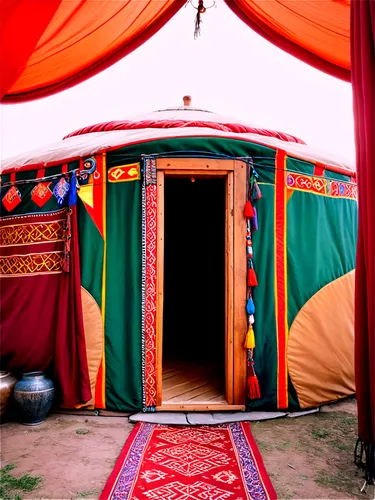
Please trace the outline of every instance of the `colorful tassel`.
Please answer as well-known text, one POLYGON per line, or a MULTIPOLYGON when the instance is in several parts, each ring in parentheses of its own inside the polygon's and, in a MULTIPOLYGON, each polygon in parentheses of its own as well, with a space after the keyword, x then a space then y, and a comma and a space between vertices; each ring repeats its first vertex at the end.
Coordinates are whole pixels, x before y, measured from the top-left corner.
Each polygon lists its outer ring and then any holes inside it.
POLYGON ((256 274, 254 269, 252 268, 254 267, 248 267, 248 286, 250 287, 254 287, 258 286, 258 283, 256 274))
POLYGON ((255 306, 252 298, 250 297, 247 302, 246 309, 248 315, 253 315, 255 312, 255 306))
POLYGON ((249 324, 252 325, 255 323, 255 319, 253 314, 250 314, 249 317, 249 324))
POLYGON ((247 218, 250 218, 254 216, 254 209, 251 204, 250 201, 246 201, 244 212, 244 216, 247 218))
POLYGON ((252 199, 255 200, 259 200, 261 197, 262 199, 262 194, 258 184, 256 181, 254 181, 252 191, 252 199))
POLYGON ((259 399, 260 397, 260 390, 259 383, 258 379, 256 375, 251 375, 253 376, 249 376, 248 380, 249 398, 252 399, 259 399))
POLYGON ((260 397, 260 388, 259 383, 254 367, 254 362, 251 357, 248 363, 249 371, 248 382, 249 398, 252 399, 259 399, 260 397))
POLYGON ((73 206, 76 205, 77 201, 77 185, 76 174, 74 170, 72 173, 72 175, 70 185, 68 200, 68 204, 69 206, 73 206))
POLYGON ((250 325, 247 332, 245 340, 245 346, 244 344, 245 349, 254 349, 255 347, 255 337, 253 327, 250 325))
POLYGON ((258 230, 258 225, 257 212, 255 206, 253 209, 254 214, 251 218, 251 225, 252 231, 254 231, 258 230))

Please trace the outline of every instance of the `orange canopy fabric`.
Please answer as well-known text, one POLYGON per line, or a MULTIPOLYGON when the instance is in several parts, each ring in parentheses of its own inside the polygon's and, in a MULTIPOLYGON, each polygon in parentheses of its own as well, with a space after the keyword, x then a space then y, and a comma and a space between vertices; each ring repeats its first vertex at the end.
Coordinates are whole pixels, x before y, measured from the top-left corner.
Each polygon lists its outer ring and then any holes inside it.
POLYGON ((13 0, 0 0, 0 11, 1 27, 6 30, 5 36, 0 36, 0 53, 2 54, 0 76, 4 97, 2 102, 21 102, 47 96, 70 87, 90 77, 113 64, 138 47, 154 34, 185 4, 187 0, 13 0), (17 61, 18 79, 7 89, 6 85, 12 80, 7 77, 7 71, 15 57, 17 61), (38 41, 29 58, 19 58, 18 54, 25 52, 24 48, 25 38, 38 41), (50 15, 49 24, 43 25, 39 20, 40 16, 45 17, 45 11, 52 11, 48 4, 59 4, 55 12, 50 15), (22 30, 22 26, 29 26, 25 36, 22 30))
POLYGON ((288 52, 309 64, 336 77, 350 81, 350 0, 225 0, 228 6, 247 24, 258 33, 280 48, 288 52))
MULTIPOLYGON (((0 0, 0 96, 3 102, 21 102, 47 96, 75 85, 113 64, 143 43, 155 33, 185 4, 185 0, 0 0)), ((276 45, 308 63, 339 78, 350 80, 350 0, 225 0, 229 7, 245 22, 261 35, 276 45)))

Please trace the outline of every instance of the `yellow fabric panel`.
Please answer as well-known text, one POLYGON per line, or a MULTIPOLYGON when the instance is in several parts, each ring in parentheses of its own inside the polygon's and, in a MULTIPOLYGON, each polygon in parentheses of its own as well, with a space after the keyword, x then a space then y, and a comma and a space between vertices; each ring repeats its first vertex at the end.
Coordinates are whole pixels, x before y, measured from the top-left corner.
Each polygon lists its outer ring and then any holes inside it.
POLYGON ((89 376, 92 398, 85 406, 89 408, 94 408, 95 396, 95 387, 100 364, 102 356, 102 320, 100 308, 95 300, 85 288, 81 287, 82 304, 87 356, 89 376))
POLYGON ((322 288, 305 304, 296 317, 290 329, 287 356, 289 373, 298 396, 299 402, 302 408, 314 407, 355 393, 354 364, 354 283, 355 271, 353 270, 322 288))

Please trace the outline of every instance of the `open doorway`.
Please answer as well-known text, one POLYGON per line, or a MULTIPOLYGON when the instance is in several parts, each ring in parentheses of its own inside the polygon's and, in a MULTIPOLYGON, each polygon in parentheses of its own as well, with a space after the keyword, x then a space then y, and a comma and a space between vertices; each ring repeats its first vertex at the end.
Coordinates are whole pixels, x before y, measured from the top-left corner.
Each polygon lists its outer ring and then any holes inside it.
POLYGON ((208 178, 172 177, 166 176, 164 187, 164 292, 162 370, 162 403, 209 404, 226 403, 225 384, 225 226, 226 178, 208 178))

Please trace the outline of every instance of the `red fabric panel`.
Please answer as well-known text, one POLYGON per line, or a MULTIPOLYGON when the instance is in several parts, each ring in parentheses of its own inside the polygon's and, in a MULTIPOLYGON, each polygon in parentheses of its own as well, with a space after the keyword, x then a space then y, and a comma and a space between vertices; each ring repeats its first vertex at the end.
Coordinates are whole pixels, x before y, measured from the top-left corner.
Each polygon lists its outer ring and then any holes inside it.
POLYGON ((78 237, 78 226, 75 206, 71 218, 71 245, 69 269, 69 273, 62 273, 59 294, 59 307, 57 320, 55 353, 54 368, 60 384, 62 398, 62 404, 69 407, 87 402, 92 398, 87 360, 81 296, 80 267, 78 237))
POLYGON ((308 64, 331 75, 346 81, 350 81, 350 41, 349 0, 322 0, 315 2, 304 0, 295 1, 283 0, 225 0, 226 4, 240 19, 261 36, 276 46, 308 64))
MULTIPOLYGON (((76 215, 73 211, 72 220, 72 233, 70 263, 70 272, 38 274, 31 274, 20 276, 7 275, 1 279, 1 360, 2 368, 18 374, 29 371, 49 370, 54 375, 59 402, 70 407, 85 403, 91 399, 91 394, 87 362, 80 294, 81 289, 76 215)), ((49 242, 11 246, 2 245, 1 255, 22 255, 47 252, 62 251, 64 242, 49 242)), ((59 219, 66 214, 49 214, 15 217, 11 219, 3 219, 0 225, 43 223, 59 219)))
POLYGON ((231 123, 222 123, 206 121, 172 120, 135 121, 124 120, 118 121, 107 122, 85 127, 69 134, 64 139, 75 136, 94 132, 98 132, 118 130, 128 130, 150 128, 175 128, 194 127, 209 128, 226 132, 243 133, 252 133, 264 136, 274 137, 284 141, 305 144, 303 140, 286 133, 253 127, 241 124, 231 123))
POLYGON ((351 26, 352 84, 353 88, 358 192, 358 210, 359 218, 355 294, 355 371, 359 426, 359 436, 365 441, 375 443, 375 412, 374 408, 375 390, 375 230, 375 199, 374 195, 375 177, 375 13, 375 4, 373 0, 352 1, 351 8, 352 17, 351 26))
POLYGON ((37 44, 54 15, 62 0, 0 0, 0 100, 4 96, 17 80, 25 68, 29 59, 37 44))
POLYGON ((275 305, 277 344, 277 407, 285 410, 288 406, 288 380, 287 357, 288 332, 287 311, 287 272, 286 249, 286 206, 287 202, 286 195, 286 160, 287 156, 285 151, 278 149, 276 155, 275 190, 275 276, 276 291, 275 305))

